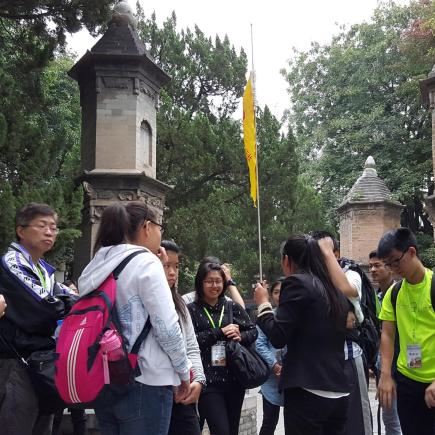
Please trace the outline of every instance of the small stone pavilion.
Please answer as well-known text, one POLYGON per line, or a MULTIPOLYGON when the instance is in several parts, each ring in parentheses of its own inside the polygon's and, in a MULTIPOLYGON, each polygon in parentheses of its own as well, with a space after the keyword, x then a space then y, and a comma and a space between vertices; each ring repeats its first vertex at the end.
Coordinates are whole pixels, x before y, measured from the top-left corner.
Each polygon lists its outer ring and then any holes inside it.
POLYGON ((369 252, 375 249, 381 236, 387 231, 400 226, 400 217, 403 207, 400 203, 391 198, 391 193, 383 180, 378 176, 374 159, 370 155, 366 161, 362 175, 357 180, 337 210, 340 220, 340 238, 341 256, 352 259, 362 265, 367 266, 369 252))
POLYGON ((115 201, 141 200, 147 203, 161 215, 164 207, 165 194, 170 187, 156 179, 156 111, 158 107, 160 88, 170 80, 169 76, 157 65, 147 52, 136 31, 136 23, 131 10, 127 3, 121 2, 115 6, 112 18, 108 24, 108 29, 98 42, 74 65, 68 74, 79 83, 82 114, 81 155, 82 173, 78 181, 82 183, 85 191, 82 225, 82 236, 77 242, 75 251, 74 276, 78 275, 92 256, 92 249, 102 213, 105 207, 115 201))

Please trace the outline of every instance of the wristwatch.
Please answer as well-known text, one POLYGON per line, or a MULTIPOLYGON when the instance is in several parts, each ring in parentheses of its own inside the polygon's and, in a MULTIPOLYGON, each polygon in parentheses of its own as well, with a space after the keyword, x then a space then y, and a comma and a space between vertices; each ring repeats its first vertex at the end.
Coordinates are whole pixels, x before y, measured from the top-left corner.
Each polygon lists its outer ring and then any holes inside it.
POLYGON ((227 287, 230 286, 237 286, 236 282, 232 279, 228 279, 230 280, 227 280, 226 285, 227 283, 227 287))

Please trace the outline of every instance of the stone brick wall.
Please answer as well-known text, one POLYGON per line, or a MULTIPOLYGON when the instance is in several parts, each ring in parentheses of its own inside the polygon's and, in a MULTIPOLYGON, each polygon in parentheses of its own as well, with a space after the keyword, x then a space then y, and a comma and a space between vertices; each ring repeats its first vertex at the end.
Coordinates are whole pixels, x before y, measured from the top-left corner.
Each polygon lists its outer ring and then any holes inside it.
POLYGON ((341 213, 340 218, 340 250, 341 256, 352 259, 364 265, 368 264, 368 256, 369 252, 376 249, 380 238, 387 231, 393 228, 400 226, 400 209, 396 207, 390 208, 385 203, 377 204, 373 203, 358 205, 354 204, 341 213))

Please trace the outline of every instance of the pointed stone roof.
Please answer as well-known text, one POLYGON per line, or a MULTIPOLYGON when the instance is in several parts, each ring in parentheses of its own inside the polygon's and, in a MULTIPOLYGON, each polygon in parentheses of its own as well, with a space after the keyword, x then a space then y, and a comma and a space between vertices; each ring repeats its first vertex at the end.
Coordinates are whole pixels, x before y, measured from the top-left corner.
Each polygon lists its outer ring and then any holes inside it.
POLYGON ((385 201, 402 206, 400 204, 400 203, 392 199, 392 196, 390 191, 383 180, 379 178, 376 169, 376 165, 372 156, 369 156, 366 161, 364 166, 364 170, 362 174, 355 183, 340 206, 340 208, 349 203, 374 202, 381 202, 385 201))
POLYGON ((169 82, 170 78, 155 62, 151 55, 147 51, 145 45, 140 39, 136 29, 136 21, 127 2, 120 2, 114 8, 111 20, 109 21, 107 30, 104 34, 91 49, 86 52, 84 56, 73 66, 68 74, 77 81, 82 77, 87 77, 92 69, 97 64, 117 63, 126 65, 132 62, 140 63, 155 79, 161 86, 169 82))
POLYGON ((125 2, 119 2, 114 8, 111 20, 108 24, 108 29, 93 47, 90 51, 96 54, 106 54, 110 55, 117 54, 127 54, 139 56, 145 55, 151 58, 148 53, 143 42, 140 39, 136 30, 136 21, 129 5, 125 2))

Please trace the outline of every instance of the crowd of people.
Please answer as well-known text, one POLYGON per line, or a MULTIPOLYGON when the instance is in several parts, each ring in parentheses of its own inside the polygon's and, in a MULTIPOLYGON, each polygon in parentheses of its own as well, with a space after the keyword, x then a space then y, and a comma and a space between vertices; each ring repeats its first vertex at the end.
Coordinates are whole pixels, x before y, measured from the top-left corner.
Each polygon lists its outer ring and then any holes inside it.
MULTIPOLYGON (((181 295, 177 289, 181 252, 175 241, 162 240, 162 224, 159 216, 143 202, 118 202, 106 207, 101 220, 91 260, 79 277, 76 288, 72 282, 61 284, 55 280, 55 269, 42 258, 53 248, 58 231, 58 214, 47 204, 30 203, 16 213, 16 239, 0 260, 0 432, 9 435, 52 435, 58 433, 63 410, 48 411, 34 387, 26 362, 35 351, 54 349, 61 322, 78 298, 86 298, 101 286, 121 263, 126 263, 116 280, 116 301, 113 307, 129 352, 149 322, 152 328, 138 351, 138 370, 133 384, 115 400, 94 407, 102 435, 200 435, 206 421, 212 435, 237 435, 246 388, 237 381, 228 360, 227 343, 233 343, 258 352, 269 369, 269 377, 260 390, 263 402, 263 418, 260 435, 274 434, 283 407, 285 433, 301 435, 368 435, 374 433, 368 391, 369 375, 376 375, 379 401, 387 435, 435 435, 435 276, 421 262, 415 237, 408 228, 393 229, 382 237, 376 250, 368 254, 369 270, 379 289, 366 288, 362 274, 339 261, 339 244, 331 234, 321 231, 289 237, 282 247, 281 263, 283 276, 268 286, 266 281, 256 284, 253 297, 258 308, 255 320, 248 315, 229 266, 216 257, 205 257, 199 263, 191 293, 181 295), (377 298, 377 315, 382 323, 376 357, 372 365, 364 338, 367 321, 367 290, 377 298)), ((86 434, 84 410, 73 409, 76 435, 86 434)))

